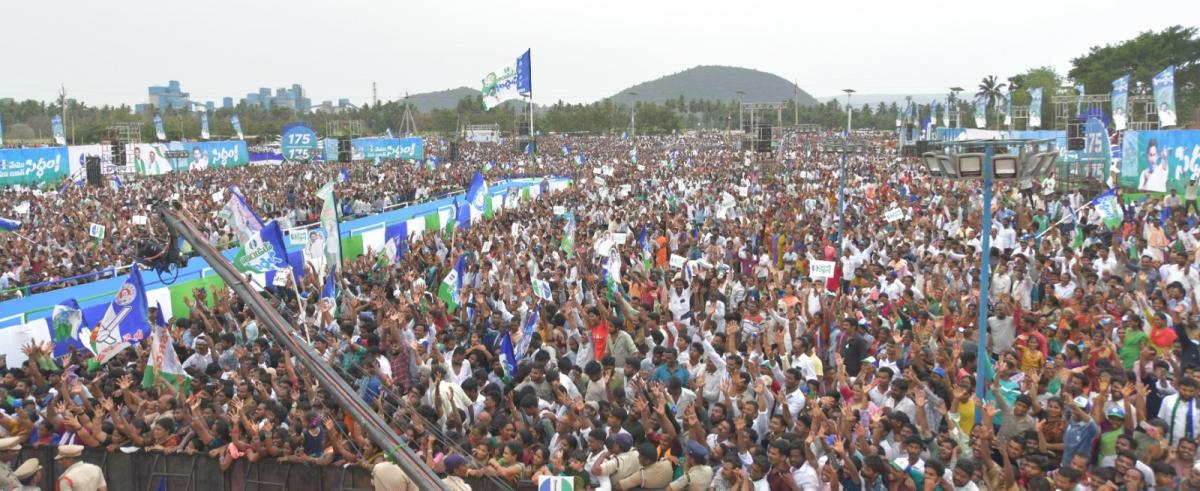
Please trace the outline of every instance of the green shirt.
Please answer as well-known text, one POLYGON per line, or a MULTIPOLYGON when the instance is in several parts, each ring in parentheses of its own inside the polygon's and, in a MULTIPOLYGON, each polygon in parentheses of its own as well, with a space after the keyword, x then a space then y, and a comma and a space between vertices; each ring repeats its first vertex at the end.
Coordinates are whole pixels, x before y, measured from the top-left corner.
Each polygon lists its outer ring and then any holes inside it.
POLYGON ((1130 329, 1125 332, 1123 343, 1117 351, 1123 363, 1125 370, 1132 370, 1140 354, 1141 348, 1143 344, 1149 341, 1148 337, 1144 331, 1136 329, 1130 329))

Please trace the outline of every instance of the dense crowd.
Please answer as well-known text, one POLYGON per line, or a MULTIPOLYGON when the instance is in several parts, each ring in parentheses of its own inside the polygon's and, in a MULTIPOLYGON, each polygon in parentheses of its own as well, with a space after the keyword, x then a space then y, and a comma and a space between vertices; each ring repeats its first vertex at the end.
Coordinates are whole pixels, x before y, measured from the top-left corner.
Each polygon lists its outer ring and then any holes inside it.
MULTIPOLYGON (((544 138, 543 155, 489 175, 573 175, 573 185, 451 232, 413 236, 402 259, 390 263, 370 254, 346 260, 339 275, 336 316, 316 310, 323 279, 307 274, 298 287, 271 287, 267 295, 277 308, 453 489, 481 476, 514 485, 544 476, 568 476, 576 489, 819 490, 1200 489, 1197 333, 1200 231, 1180 204, 1154 198, 1125 205, 1123 225, 1110 230, 1083 206, 1092 196, 1056 185, 1053 179, 997 185, 986 339, 978 339, 981 195, 976 184, 930 179, 914 159, 899 158, 886 137, 867 135, 870 151, 848 160, 844 237, 837 237, 839 159, 812 151, 816 140, 792 136, 786 164, 751 159, 727 136, 709 134, 622 139, 598 137, 544 138), (461 258, 466 265, 456 310, 437 297, 438 286, 461 258), (833 278, 814 277, 814 261, 836 261, 833 278), (549 295, 534 291, 534 280, 549 282, 549 295), (514 346, 516 367, 507 367, 507 346, 514 346), (885 212, 896 209, 905 217, 887 222, 885 212), (1164 205, 1181 207, 1162 221, 1164 205)), ((404 478, 360 428, 279 345, 231 290, 196 290, 187 315, 169 319, 179 357, 192 377, 190 389, 141 382, 148 354, 138 345, 90 372, 80 355, 52 361, 49 346, 27 346, 31 361, 5 372, 0 431, 30 446, 65 445, 209 454, 227 468, 239 459, 368 467, 380 489, 403 489, 404 478)), ((219 240, 225 233, 209 196, 218 182, 264 191, 252 206, 263 216, 312 219, 319 207, 310 193, 337 168, 276 167, 256 167, 181 178, 143 180, 149 194, 71 188, 82 207, 54 207, 52 197, 38 198, 32 212, 59 245, 82 240, 73 224, 135 205, 134 197, 183 192, 185 206, 219 240)), ((339 192, 345 201, 401 200, 419 182, 436 182, 434 189, 462 188, 486 162, 522 159, 472 146, 463 162, 435 171, 357 163, 351 171, 384 176, 385 186, 361 177, 339 192)), ((78 260, 43 268, 67 277, 117 258, 78 260)), ((9 250, 3 252, 10 265, 43 256, 9 250)), ((0 490, 14 484, 0 471, 0 490)))

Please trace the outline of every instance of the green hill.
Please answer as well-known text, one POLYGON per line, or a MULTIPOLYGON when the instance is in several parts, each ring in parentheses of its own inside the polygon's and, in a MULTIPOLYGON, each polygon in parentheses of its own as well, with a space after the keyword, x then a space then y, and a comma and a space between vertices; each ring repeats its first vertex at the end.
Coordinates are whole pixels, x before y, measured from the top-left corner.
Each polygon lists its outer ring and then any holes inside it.
POLYGON ((680 95, 686 100, 693 100, 761 102, 777 102, 795 99, 802 105, 814 105, 818 103, 812 96, 787 80, 774 74, 751 69, 723 66, 699 66, 633 86, 619 92, 610 98, 617 104, 627 104, 633 101, 662 103, 669 99, 677 99, 680 95))

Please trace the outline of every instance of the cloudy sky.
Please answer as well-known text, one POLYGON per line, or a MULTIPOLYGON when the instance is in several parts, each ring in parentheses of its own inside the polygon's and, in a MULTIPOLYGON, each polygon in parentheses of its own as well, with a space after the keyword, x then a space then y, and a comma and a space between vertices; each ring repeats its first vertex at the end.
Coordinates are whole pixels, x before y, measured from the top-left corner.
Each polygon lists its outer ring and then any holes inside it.
POLYGON ((1085 53, 1089 47, 1111 43, 1174 24, 1199 25, 1200 13, 1193 0, 1164 0, 1135 5, 1111 0, 1010 1, 999 4, 974 1, 857 1, 655 0, 586 2, 555 0, 495 1, 259 0, 187 2, 152 0, 25 0, 6 6, 5 34, 0 53, 7 67, 0 81, 0 97, 52 99, 62 83, 70 96, 91 104, 145 103, 147 86, 178 79, 195 100, 238 99, 258 88, 302 84, 315 102, 347 97, 357 102, 370 101, 374 81, 381 99, 395 99, 403 94, 477 85, 481 74, 506 64, 527 48, 532 48, 535 101, 587 102, 609 96, 630 85, 700 65, 732 65, 768 71, 794 81, 814 96, 833 95, 850 86, 862 93, 942 93, 951 85, 973 87, 983 75, 1008 76, 1034 66, 1051 65, 1066 73, 1071 58, 1085 53))

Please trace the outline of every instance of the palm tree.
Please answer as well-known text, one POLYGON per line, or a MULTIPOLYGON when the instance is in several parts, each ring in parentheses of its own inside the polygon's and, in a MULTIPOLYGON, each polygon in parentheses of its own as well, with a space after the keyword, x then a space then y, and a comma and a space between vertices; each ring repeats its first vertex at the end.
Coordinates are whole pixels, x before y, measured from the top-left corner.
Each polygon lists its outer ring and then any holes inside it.
POLYGON ((976 92, 976 97, 986 97, 986 106, 995 107, 999 100, 1003 98, 1002 91, 1006 84, 1000 83, 995 75, 990 75, 984 77, 978 87, 980 91, 976 92))

